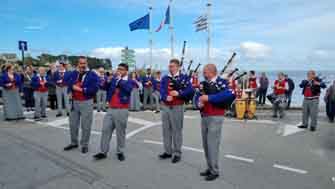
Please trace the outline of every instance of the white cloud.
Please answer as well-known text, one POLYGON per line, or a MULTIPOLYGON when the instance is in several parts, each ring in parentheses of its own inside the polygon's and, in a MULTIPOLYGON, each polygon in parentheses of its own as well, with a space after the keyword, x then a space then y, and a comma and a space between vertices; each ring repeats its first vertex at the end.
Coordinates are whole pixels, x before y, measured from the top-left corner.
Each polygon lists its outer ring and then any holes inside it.
POLYGON ((30 25, 32 26, 28 26, 24 27, 24 30, 29 31, 40 31, 44 29, 45 27, 44 26, 36 25, 30 25))
POLYGON ((272 51, 271 47, 261 43, 249 41, 245 41, 247 42, 243 42, 240 44, 240 48, 242 55, 249 59, 263 59, 268 57, 271 55, 272 51))

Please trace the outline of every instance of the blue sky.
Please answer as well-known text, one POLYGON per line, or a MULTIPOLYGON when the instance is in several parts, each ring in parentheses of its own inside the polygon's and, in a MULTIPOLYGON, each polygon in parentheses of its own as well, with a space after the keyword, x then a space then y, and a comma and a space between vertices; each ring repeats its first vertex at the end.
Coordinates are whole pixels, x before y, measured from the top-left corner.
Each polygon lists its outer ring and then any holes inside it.
MULTIPOLYGON (((272 70, 303 70, 312 69, 335 70, 335 45, 334 41, 335 27, 335 0, 246 0, 242 1, 230 0, 212 0, 213 5, 212 18, 212 44, 213 62, 223 65, 233 51, 237 51, 239 55, 235 65, 243 69, 272 70)), ((118 62, 120 58, 120 49, 126 45, 136 50, 138 64, 148 63, 148 31, 138 31, 130 32, 128 26, 130 22, 146 14, 149 4, 153 5, 153 25, 154 29, 158 26, 165 12, 169 0, 60 0, 56 1, 44 0, 2 0, 0 10, 0 52, 17 52, 17 41, 21 39, 29 41, 30 53, 34 55, 44 52, 54 53, 85 54, 98 57, 111 58, 114 62, 118 62)), ((176 41, 176 56, 180 54, 183 40, 188 40, 187 59, 193 59, 198 62, 204 62, 206 57, 206 33, 195 33, 192 24, 196 17, 204 13, 207 0, 173 0, 172 14, 174 22, 176 41)), ((161 32, 153 34, 154 44, 154 63, 164 67, 169 58, 169 34, 166 26, 161 32)))

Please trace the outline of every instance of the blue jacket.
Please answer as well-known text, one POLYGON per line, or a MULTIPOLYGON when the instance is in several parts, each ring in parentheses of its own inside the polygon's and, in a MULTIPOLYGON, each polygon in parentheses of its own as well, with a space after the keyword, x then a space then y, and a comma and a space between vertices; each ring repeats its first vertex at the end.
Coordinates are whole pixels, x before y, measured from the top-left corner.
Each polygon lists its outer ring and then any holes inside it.
MULTIPOLYGON (((38 74, 34 74, 34 75, 31 80, 31 85, 34 90, 38 89, 40 86, 40 78, 38 74)), ((50 80, 48 75, 46 73, 45 77, 46 81, 46 86, 47 88, 50 83, 50 80)))
POLYGON ((152 83, 152 87, 154 85, 155 79, 153 76, 147 77, 147 75, 146 75, 142 77, 141 76, 141 80, 143 87, 144 88, 145 88, 145 84, 149 81, 153 82, 152 83))
POLYGON ((104 83, 102 83, 101 78, 100 76, 99 78, 99 89, 102 90, 107 90, 108 88, 108 77, 106 76, 102 77, 104 78, 104 83))
MULTIPOLYGON (((181 89, 178 90, 179 96, 180 98, 184 100, 191 100, 194 94, 194 90, 190 81, 187 75, 183 74, 179 74, 176 78, 178 84, 179 83, 181 85, 181 89)), ((168 90, 169 76, 167 75, 163 77, 160 84, 160 89, 161 101, 166 102, 168 94, 168 90)))
MULTIPOLYGON (((54 83, 57 85, 58 85, 60 84, 56 82, 62 79, 59 71, 57 71, 54 73, 54 77, 52 78, 54 83)), ((65 71, 63 79, 63 82, 66 86, 71 72, 69 71, 65 71)))
MULTIPOLYGON (((229 88, 229 84, 228 81, 220 77, 217 77, 216 81, 216 85, 219 91, 220 92, 218 92, 214 94, 207 94, 208 96, 208 102, 214 106, 220 106, 223 104, 228 104, 228 106, 235 100, 235 96, 232 89, 229 88)), ((201 95, 201 91, 197 92, 195 98, 195 102, 194 102, 197 108, 200 108, 198 107, 199 103, 199 99, 201 95)), ((201 86, 200 88, 202 88, 201 86)))
MULTIPOLYGON (((83 82, 83 90, 84 96, 88 99, 92 99, 96 94, 99 88, 99 78, 97 74, 92 71, 87 71, 86 75, 83 82)), ((76 70, 69 73, 69 75, 68 80, 67 78, 68 90, 70 92, 72 92, 73 85, 76 83, 79 76, 79 72, 76 70)))
MULTIPOLYGON (((8 88, 6 86, 6 84, 10 83, 10 78, 9 80, 8 74, 7 72, 3 72, 1 75, 0 80, 0 86, 4 88, 4 89, 8 88)), ((16 85, 19 90, 21 90, 22 86, 23 82, 22 84, 22 79, 20 75, 15 73, 14 72, 14 77, 16 85)))
POLYGON ((133 87, 132 88, 132 83, 133 81, 129 79, 127 80, 122 80, 122 79, 118 81, 114 76, 109 84, 109 85, 107 93, 107 101, 109 102, 111 99, 117 87, 118 89, 119 87, 120 91, 119 96, 120 102, 124 104, 128 104, 130 101, 131 92, 133 87))

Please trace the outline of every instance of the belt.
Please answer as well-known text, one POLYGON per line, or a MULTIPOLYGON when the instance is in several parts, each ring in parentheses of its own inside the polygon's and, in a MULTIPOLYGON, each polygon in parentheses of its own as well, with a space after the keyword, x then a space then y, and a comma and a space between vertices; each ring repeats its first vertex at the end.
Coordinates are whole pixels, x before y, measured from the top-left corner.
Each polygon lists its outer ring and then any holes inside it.
POLYGON ((309 97, 311 98, 306 97, 303 99, 308 100, 312 100, 319 99, 319 97, 309 97))

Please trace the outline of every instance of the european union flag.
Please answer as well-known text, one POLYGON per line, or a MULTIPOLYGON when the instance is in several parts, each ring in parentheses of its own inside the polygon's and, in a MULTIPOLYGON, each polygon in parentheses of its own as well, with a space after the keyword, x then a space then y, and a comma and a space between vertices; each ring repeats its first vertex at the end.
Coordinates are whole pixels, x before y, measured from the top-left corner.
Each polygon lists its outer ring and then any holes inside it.
POLYGON ((149 14, 146 15, 140 18, 129 24, 130 30, 131 31, 137 30, 140 29, 148 29, 149 31, 150 27, 150 18, 149 14))

